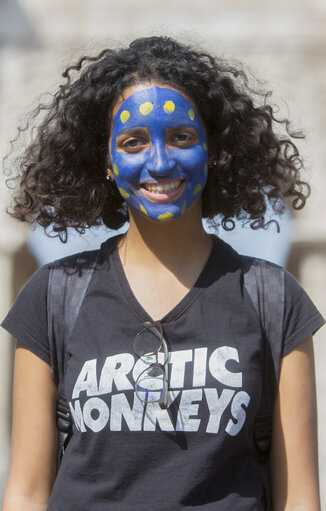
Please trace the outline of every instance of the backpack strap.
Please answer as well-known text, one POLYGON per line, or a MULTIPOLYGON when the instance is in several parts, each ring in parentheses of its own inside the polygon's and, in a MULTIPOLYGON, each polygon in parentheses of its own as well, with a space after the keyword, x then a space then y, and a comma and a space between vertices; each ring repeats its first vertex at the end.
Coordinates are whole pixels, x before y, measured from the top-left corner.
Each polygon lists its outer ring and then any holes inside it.
POLYGON ((65 350, 65 343, 72 331, 81 308, 98 259, 99 251, 89 252, 85 259, 85 253, 76 255, 53 263, 49 275, 47 302, 48 335, 50 346, 52 371, 59 390, 59 397, 56 410, 56 419, 58 431, 57 466, 59 468, 63 453, 72 433, 72 421, 69 407, 64 392, 64 376, 67 354, 65 350))
POLYGON ((245 258, 250 263, 244 274, 244 285, 260 319, 264 335, 264 370, 262 388, 262 396, 260 406, 256 416, 254 436, 255 442, 261 453, 263 458, 266 458, 269 454, 271 443, 273 412, 274 403, 278 390, 280 364, 283 345, 283 335, 285 292, 285 288, 284 269, 267 261, 259 259, 245 258))
POLYGON ((99 251, 88 252, 87 258, 84 257, 86 253, 78 254, 68 258, 54 262, 51 267, 49 276, 47 300, 48 335, 51 346, 52 368, 59 391, 63 393, 63 379, 66 354, 64 348, 65 343, 72 331, 81 307, 96 264, 99 251))
POLYGON ((51 267, 49 276, 47 302, 48 335, 50 347, 52 372, 58 387, 59 395, 56 412, 57 426, 59 433, 57 455, 57 467, 59 468, 63 454, 72 434, 72 421, 70 409, 65 395, 64 382, 64 375, 67 358, 65 350, 65 342, 72 332, 85 297, 95 269, 102 268, 107 262, 108 253, 116 246, 117 240, 123 235, 117 235, 109 239, 101 245, 99 250, 80 253, 54 262, 51 267))

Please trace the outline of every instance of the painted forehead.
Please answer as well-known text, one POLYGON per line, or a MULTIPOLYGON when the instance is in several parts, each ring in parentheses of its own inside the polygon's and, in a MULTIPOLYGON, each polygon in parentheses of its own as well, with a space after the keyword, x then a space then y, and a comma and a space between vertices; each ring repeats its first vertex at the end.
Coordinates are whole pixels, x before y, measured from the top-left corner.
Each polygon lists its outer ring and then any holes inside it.
POLYGON ((179 93, 169 88, 165 88, 155 86, 138 91, 131 95, 123 102, 114 118, 113 136, 123 131, 137 127, 155 127, 158 121, 167 126, 172 125, 192 125, 198 130, 200 135, 205 136, 204 128, 191 102, 179 93))

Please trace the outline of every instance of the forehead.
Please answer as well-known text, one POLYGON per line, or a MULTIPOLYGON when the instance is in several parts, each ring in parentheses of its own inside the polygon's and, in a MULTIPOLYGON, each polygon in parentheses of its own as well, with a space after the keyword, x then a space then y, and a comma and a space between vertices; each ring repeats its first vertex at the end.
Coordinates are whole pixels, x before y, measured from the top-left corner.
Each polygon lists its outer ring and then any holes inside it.
POLYGON ((115 115, 113 123, 113 134, 136 127, 142 127, 153 128, 160 124, 161 126, 168 127, 172 125, 179 126, 192 126, 196 128, 200 131, 203 131, 203 127, 193 104, 185 97, 180 93, 172 89, 163 87, 153 86, 135 92, 128 97, 121 105, 115 115))

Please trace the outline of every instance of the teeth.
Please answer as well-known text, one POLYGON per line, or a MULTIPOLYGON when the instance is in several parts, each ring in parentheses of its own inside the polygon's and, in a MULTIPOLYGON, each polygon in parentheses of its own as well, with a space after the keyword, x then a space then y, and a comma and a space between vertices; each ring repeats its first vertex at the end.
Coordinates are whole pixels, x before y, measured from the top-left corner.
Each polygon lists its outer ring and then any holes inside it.
POLYGON ((162 184, 156 185, 158 184, 145 183, 144 185, 145 189, 151 192, 156 193, 168 193, 166 192, 172 191, 179 187, 181 183, 180 179, 177 180, 169 183, 162 184))

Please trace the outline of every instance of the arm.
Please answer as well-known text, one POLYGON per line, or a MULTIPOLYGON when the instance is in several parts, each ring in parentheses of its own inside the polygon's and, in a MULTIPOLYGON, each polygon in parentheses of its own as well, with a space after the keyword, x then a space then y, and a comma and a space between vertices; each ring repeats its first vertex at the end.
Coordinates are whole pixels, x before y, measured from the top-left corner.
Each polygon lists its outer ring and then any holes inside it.
POLYGON ((56 468, 57 431, 55 421, 55 409, 57 397, 57 389, 53 379, 49 365, 30 351, 18 343, 15 358, 13 409, 12 450, 10 470, 3 503, 2 511, 17 511, 21 509, 25 511, 45 511, 55 478, 56 468))
POLYGON ((320 511, 318 479, 317 429, 316 398, 312 336, 310 336, 284 358, 281 365, 279 392, 275 405, 273 423, 273 436, 271 456, 271 467, 273 502, 273 511, 320 511))

